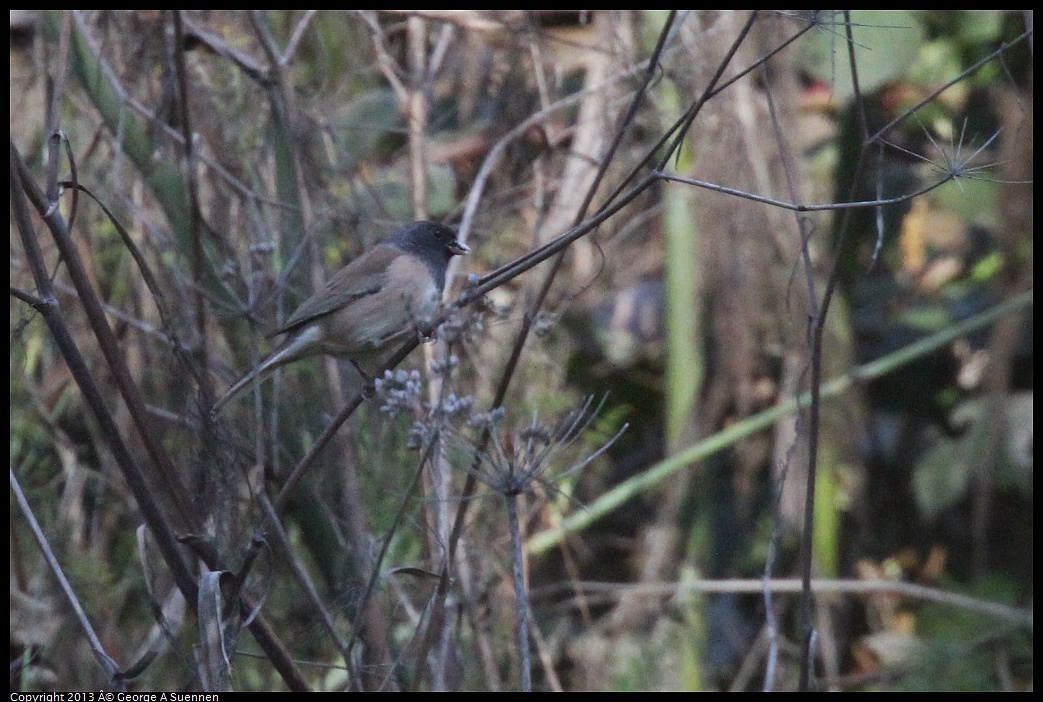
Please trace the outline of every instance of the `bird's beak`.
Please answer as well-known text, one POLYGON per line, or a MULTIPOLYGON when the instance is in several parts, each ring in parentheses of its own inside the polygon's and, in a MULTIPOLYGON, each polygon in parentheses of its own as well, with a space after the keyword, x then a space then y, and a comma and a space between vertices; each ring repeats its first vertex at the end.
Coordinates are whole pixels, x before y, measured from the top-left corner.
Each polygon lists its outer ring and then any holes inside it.
POLYGON ((447 248, 453 255, 465 255, 470 253, 470 247, 461 242, 455 240, 449 244, 447 248))

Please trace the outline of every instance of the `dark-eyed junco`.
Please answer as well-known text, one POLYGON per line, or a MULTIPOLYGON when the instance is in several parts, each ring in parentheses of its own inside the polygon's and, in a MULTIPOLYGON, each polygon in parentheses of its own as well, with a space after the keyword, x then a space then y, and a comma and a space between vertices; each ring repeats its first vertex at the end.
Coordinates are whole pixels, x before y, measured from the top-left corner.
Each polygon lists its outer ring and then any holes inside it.
POLYGON ((434 222, 421 221, 406 225, 337 272, 322 289, 303 302, 282 327, 271 335, 286 334, 286 338, 268 358, 229 389, 212 408, 214 416, 238 393, 258 376, 264 378, 277 367, 314 355, 330 355, 351 359, 357 366, 378 363, 390 352, 396 350, 431 321, 440 304, 448 263, 453 256, 469 253, 469 247, 458 241, 453 230, 434 222))

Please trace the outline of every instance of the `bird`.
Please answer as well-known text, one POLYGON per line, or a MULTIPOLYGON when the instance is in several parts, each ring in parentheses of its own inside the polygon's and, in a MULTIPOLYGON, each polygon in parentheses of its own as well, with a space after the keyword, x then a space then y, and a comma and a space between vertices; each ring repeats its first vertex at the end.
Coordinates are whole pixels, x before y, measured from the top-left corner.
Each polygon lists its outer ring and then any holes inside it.
POLYGON ((323 288, 304 301, 271 337, 284 334, 285 338, 267 358, 233 385, 213 406, 211 413, 215 418, 226 404, 257 377, 264 379, 276 368, 310 356, 325 355, 348 358, 365 377, 362 365, 380 363, 389 352, 400 349, 412 334, 426 335, 440 304, 449 262, 453 256, 465 255, 471 251, 449 227, 436 222, 416 221, 403 226, 334 274, 323 288))

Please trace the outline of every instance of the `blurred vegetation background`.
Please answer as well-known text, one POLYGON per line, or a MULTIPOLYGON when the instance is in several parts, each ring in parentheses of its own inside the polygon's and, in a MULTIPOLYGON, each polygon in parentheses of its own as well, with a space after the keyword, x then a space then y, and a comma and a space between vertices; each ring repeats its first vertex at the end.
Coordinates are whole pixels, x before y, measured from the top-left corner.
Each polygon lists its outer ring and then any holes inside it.
POLYGON ((820 361, 826 388, 819 425, 813 535, 817 685, 827 689, 1020 690, 1032 689, 1032 11, 862 11, 851 14, 857 87, 842 13, 627 11, 140 11, 11 11, 11 690, 520 689, 571 690, 794 689, 799 676, 796 577, 808 466, 808 404, 791 402, 810 388, 810 328, 833 281, 820 361), (609 206, 612 214, 558 255, 484 290, 400 365, 326 443, 327 427, 363 385, 349 364, 325 358, 298 362, 212 419, 209 406, 273 346, 266 334, 332 273, 408 219, 436 219, 458 227, 474 253, 453 263, 445 300, 452 301, 609 206), (46 192, 56 129, 66 141, 57 180, 74 181, 51 212, 36 198, 32 226, 57 306, 45 305, 19 217, 20 186, 46 192), (21 491, 98 640, 94 650, 15 499, 21 491), (47 325, 64 327, 85 364, 78 375, 47 325), (794 211, 781 206, 886 200, 886 207, 794 211), (655 169, 733 191, 647 178, 655 169), (108 420, 85 399, 84 376, 97 386, 108 420), (68 223, 72 249, 59 252, 54 219, 68 223), (109 332, 100 331, 87 298, 96 298, 109 332))

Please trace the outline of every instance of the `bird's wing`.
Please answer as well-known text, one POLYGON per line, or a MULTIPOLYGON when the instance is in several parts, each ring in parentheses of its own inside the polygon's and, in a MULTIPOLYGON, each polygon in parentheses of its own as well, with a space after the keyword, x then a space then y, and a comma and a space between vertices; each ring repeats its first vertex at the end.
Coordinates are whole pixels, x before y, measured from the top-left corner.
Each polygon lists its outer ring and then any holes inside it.
POLYGON ((322 289, 303 302, 285 323, 272 335, 292 332, 319 317, 332 313, 364 297, 380 292, 385 285, 387 269, 394 259, 403 253, 397 249, 386 245, 378 245, 337 272, 322 289))

